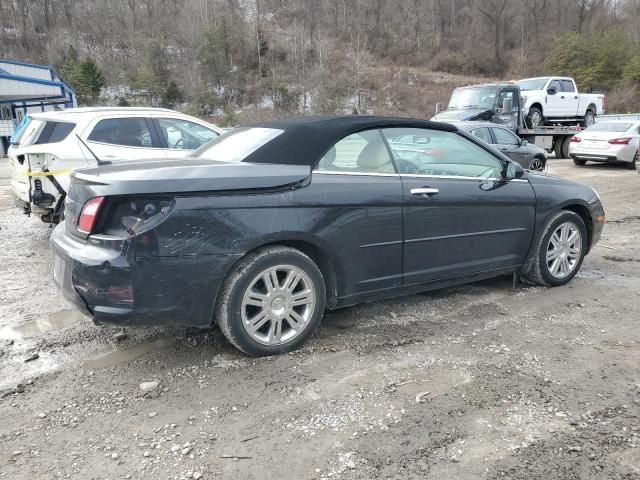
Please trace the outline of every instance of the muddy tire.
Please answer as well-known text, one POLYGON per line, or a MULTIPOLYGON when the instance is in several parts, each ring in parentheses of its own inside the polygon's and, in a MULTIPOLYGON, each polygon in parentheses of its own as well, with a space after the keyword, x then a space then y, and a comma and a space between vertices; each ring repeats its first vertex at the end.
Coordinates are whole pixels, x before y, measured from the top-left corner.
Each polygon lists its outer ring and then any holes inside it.
POLYGON ((326 290, 322 273, 313 260, 297 249, 280 246, 271 246, 256 251, 246 256, 229 275, 222 288, 216 305, 214 317, 228 341, 241 351, 252 356, 267 356, 289 352, 301 346, 313 333, 319 325, 324 313, 326 298, 326 290))
POLYGON ((550 217, 546 224, 542 235, 533 247, 533 258, 528 270, 520 273, 527 280, 538 285, 552 287, 564 285, 570 281, 579 271, 588 247, 587 230, 581 217, 572 211, 560 211, 550 217))
POLYGON ((544 118, 541 110, 537 107, 530 107, 529 111, 526 117, 526 123, 529 128, 533 128, 544 125, 544 118))

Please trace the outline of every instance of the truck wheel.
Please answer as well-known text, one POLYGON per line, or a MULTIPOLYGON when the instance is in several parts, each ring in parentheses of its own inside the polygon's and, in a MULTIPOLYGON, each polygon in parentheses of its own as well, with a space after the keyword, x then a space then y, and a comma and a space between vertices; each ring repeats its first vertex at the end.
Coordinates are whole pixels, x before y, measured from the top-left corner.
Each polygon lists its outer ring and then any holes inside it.
POLYGON ((312 259, 297 249, 281 246, 271 246, 247 255, 229 275, 221 290, 215 311, 215 318, 223 334, 237 348, 250 356, 265 356, 289 352, 303 344, 317 328, 324 314, 326 291, 322 273, 312 259))
POLYGON ((587 110, 585 114, 584 119, 582 123, 584 128, 591 126, 595 123, 595 115, 593 111, 589 110, 587 110))
POLYGON ((564 159, 569 158, 570 137, 566 137, 564 138, 560 138, 555 141, 554 148, 554 152, 557 159, 564 159))
POLYGON ((530 128, 535 128, 543 125, 544 118, 541 110, 537 107, 530 107, 529 111, 526 118, 527 124, 530 128))
POLYGON ((587 230, 581 217, 572 211, 560 211, 550 217, 545 226, 543 233, 533 246, 533 258, 527 271, 520 272, 526 279, 538 285, 552 287, 563 285, 569 282, 578 272, 583 261, 588 245, 587 230))

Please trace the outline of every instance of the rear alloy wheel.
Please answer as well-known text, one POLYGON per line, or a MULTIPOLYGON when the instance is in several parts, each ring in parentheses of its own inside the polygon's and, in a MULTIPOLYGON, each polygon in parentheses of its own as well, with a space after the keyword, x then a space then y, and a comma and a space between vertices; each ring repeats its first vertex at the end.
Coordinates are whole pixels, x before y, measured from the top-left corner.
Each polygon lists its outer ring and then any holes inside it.
POLYGON ((534 256, 527 271, 522 272, 524 277, 534 283, 545 286, 559 286, 567 283, 578 273, 588 247, 587 240, 587 232, 582 218, 573 211, 561 211, 552 216, 547 223, 543 233, 534 246, 534 256))
POLYGON ((538 171, 544 171, 546 163, 547 162, 543 159, 539 157, 534 157, 529 164, 529 170, 538 171))
POLYGON ((249 255, 243 260, 225 282, 216 310, 216 318, 224 334, 231 343, 245 353, 254 356, 264 356, 288 352, 300 346, 313 332, 319 324, 324 312, 325 300, 325 286, 321 272, 313 261, 301 252, 292 248, 276 246, 263 249, 249 255))
POLYGON ((527 123, 530 128, 535 128, 543 125, 543 117, 542 112, 539 108, 535 107, 530 107, 529 111, 526 118, 527 123))

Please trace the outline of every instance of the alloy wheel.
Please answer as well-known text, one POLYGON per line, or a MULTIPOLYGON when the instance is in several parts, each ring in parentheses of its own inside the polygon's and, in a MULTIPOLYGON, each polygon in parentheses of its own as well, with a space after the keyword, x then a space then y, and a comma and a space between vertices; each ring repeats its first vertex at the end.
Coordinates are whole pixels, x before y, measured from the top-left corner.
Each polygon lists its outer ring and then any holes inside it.
POLYGON ((581 234, 578 226, 571 222, 565 222, 558 226, 551 236, 547 247, 546 262, 549 273, 555 278, 560 279, 567 277, 574 271, 581 258, 582 242, 581 234))
POLYGON ((531 127, 537 127, 541 124, 542 118, 539 112, 535 111, 530 114, 529 118, 530 118, 531 127))
POLYGON ((529 170, 538 171, 543 171, 544 169, 544 163, 541 159, 537 158, 535 158, 530 162, 529 169, 529 170))
POLYGON ((310 277, 300 268, 290 265, 279 265, 266 269, 255 276, 244 293, 241 307, 242 325, 251 338, 260 344, 272 346, 285 344, 291 341, 303 332, 310 322, 316 307, 316 292, 310 277))

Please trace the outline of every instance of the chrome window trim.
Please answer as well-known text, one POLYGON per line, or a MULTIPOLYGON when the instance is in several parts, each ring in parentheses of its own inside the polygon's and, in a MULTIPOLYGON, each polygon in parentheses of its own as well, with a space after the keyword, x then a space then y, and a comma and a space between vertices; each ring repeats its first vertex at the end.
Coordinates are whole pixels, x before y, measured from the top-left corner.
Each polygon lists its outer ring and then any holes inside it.
POLYGON ((319 174, 338 175, 361 176, 370 176, 393 177, 400 177, 400 175, 396 173, 387 173, 365 172, 339 171, 321 170, 313 170, 311 174, 319 174))
MULTIPOLYGON (((344 175, 353 176, 372 176, 391 177, 410 178, 422 178, 445 179, 480 181, 505 181, 504 179, 492 177, 488 178, 461 176, 430 175, 414 174, 401 174, 393 173, 395 174, 380 173, 354 172, 332 171, 313 170, 312 174, 344 175)), ((528 180, 524 179, 511 179, 506 181, 510 183, 512 182, 517 183, 528 183, 528 180)))

